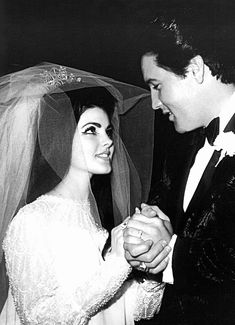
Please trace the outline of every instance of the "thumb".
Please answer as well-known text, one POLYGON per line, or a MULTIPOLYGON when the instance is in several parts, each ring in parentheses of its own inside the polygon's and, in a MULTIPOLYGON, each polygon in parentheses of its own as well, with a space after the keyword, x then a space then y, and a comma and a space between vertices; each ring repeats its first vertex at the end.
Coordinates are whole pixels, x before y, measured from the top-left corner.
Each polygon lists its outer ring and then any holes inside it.
POLYGON ((149 240, 144 241, 146 245, 147 245, 150 249, 153 244, 153 241, 151 239, 147 239, 149 240))
POLYGON ((146 217, 152 218, 150 217, 155 217, 157 216, 157 212, 151 207, 153 206, 150 206, 144 203, 142 203, 141 206, 141 214, 142 214, 146 217))

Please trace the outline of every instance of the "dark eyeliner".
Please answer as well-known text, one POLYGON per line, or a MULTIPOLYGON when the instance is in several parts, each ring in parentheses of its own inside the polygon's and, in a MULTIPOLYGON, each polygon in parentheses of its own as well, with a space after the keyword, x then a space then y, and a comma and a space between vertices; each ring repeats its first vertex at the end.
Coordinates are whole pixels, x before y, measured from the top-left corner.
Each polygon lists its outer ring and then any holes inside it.
POLYGON ((87 128, 81 133, 86 134, 96 134, 96 127, 95 126, 91 126, 87 128), (89 133, 87 132, 92 131, 89 133))
POLYGON ((106 133, 111 140, 113 137, 113 133, 114 131, 112 126, 110 126, 106 129, 106 133))

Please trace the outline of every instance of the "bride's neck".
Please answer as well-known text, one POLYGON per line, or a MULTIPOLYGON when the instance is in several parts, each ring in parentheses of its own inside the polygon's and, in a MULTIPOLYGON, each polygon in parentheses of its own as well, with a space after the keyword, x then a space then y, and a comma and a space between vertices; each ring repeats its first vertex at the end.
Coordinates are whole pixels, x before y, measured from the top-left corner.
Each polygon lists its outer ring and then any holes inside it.
POLYGON ((63 179, 62 180, 49 194, 58 195, 62 197, 71 199, 79 201, 88 200, 89 196, 90 186, 90 178, 87 172, 79 172, 79 173, 71 169, 70 169, 63 179))

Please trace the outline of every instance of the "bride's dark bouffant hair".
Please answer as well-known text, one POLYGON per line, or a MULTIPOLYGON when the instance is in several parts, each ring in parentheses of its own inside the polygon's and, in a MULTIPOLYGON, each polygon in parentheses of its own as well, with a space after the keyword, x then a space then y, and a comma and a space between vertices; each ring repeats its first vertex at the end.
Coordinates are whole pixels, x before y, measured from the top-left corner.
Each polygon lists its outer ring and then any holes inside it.
POLYGON ((116 102, 116 100, 105 87, 88 87, 86 88, 82 88, 78 90, 74 90, 66 92, 66 93, 70 100, 73 108, 75 118, 77 123, 78 123, 79 120, 81 115, 89 108, 91 108, 97 106, 104 110, 107 114, 109 118, 109 120, 111 120, 116 102))
MULTIPOLYGON (((81 115, 89 108, 98 107, 104 110, 107 114, 110 120, 111 120, 115 107, 117 101, 105 87, 87 87, 76 90, 67 91, 66 94, 71 102, 76 122, 78 123, 81 115)), ((26 203, 29 203, 33 201, 38 197, 52 190, 61 180, 61 179, 50 166, 44 156, 42 155, 38 139, 37 138, 34 154, 31 172, 27 194, 26 203)), ((106 216, 108 223, 107 228, 112 228, 112 222, 110 216, 112 209, 112 204, 110 182, 110 175, 94 175, 91 182, 93 192, 96 199, 102 222, 103 223, 106 216)), ((56 97, 61 95, 59 94, 49 95, 56 100, 56 97)))

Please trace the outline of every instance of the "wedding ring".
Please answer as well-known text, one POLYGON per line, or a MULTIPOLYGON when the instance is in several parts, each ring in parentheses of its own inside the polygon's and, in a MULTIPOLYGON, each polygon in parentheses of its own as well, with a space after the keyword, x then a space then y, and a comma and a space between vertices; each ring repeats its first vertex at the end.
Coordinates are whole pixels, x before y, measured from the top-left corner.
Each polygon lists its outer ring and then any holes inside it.
POLYGON ((141 262, 138 268, 139 270, 144 272, 148 272, 148 268, 145 263, 146 262, 141 262))

